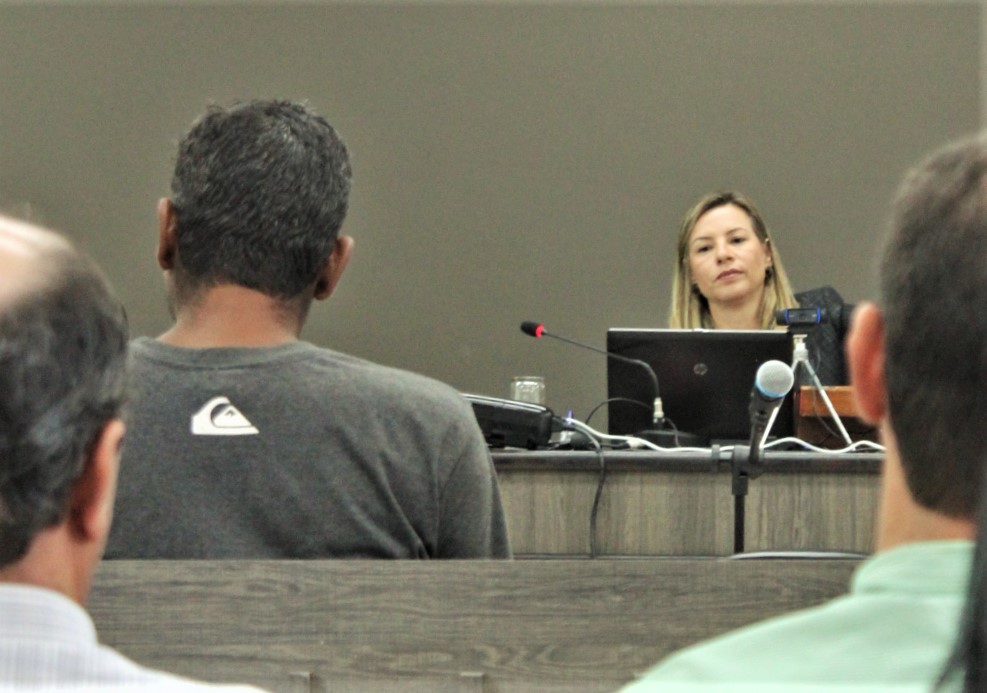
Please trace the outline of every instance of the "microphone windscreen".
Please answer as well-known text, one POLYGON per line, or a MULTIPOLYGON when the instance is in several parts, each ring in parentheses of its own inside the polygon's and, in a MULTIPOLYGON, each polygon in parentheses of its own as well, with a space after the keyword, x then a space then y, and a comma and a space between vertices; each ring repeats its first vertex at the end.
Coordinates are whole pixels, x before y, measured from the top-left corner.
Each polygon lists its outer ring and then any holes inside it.
POLYGON ((528 335, 538 338, 541 338, 544 328, 543 324, 533 321, 525 321, 520 324, 521 331, 528 335))
POLYGON ((756 387, 764 396, 770 399, 779 399, 785 396, 791 389, 794 383, 794 373, 789 365, 779 360, 770 360, 763 363, 758 369, 755 380, 756 387))

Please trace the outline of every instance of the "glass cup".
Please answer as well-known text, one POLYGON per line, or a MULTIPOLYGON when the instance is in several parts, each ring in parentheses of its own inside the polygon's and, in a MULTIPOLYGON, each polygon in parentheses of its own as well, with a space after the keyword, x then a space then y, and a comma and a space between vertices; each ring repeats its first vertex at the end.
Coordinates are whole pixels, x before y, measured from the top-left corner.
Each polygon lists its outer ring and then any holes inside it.
POLYGON ((510 391, 510 398, 514 400, 532 403, 541 405, 545 405, 546 399, 546 388, 543 376, 526 376, 517 376, 512 379, 510 391))

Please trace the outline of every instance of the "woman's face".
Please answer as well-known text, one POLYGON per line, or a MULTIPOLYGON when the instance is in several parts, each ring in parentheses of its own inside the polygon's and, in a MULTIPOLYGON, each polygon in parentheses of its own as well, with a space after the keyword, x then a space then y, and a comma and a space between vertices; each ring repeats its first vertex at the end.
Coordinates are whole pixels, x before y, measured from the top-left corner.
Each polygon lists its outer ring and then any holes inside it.
POLYGON ((769 244, 758 239, 749 215, 742 209, 731 203, 710 209, 699 218, 690 235, 687 251, 687 255, 692 281, 711 306, 725 309, 747 305, 754 300, 760 301, 765 282, 766 270, 773 264, 769 244))

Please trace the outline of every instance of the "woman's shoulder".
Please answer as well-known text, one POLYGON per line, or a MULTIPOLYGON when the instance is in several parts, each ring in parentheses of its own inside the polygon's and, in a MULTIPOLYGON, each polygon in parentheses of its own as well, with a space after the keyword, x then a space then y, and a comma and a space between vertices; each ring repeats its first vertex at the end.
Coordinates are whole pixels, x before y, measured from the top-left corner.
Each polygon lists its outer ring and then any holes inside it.
POLYGON ((800 292, 795 294, 795 298, 800 307, 821 307, 843 305, 845 302, 837 290, 830 286, 823 286, 800 292))
MULTIPOLYGON (((842 349, 842 341, 849 331, 852 314, 855 306, 846 302, 837 290, 830 286, 824 286, 795 294, 796 300, 801 308, 817 308, 822 310, 822 318, 820 327, 823 332, 834 331, 839 343, 839 348, 842 349)), ((814 339, 824 339, 823 335, 816 335, 814 339)))

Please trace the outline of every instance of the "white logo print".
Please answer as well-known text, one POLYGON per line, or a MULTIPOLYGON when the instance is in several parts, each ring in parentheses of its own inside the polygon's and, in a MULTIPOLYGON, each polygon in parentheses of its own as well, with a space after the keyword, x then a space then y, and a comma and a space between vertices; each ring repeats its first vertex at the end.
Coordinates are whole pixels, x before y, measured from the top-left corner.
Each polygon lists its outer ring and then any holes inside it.
POLYGON ((250 422, 230 401, 227 397, 220 396, 210 400, 197 412, 191 417, 191 432, 195 435, 214 435, 221 436, 252 435, 260 433, 250 422))

